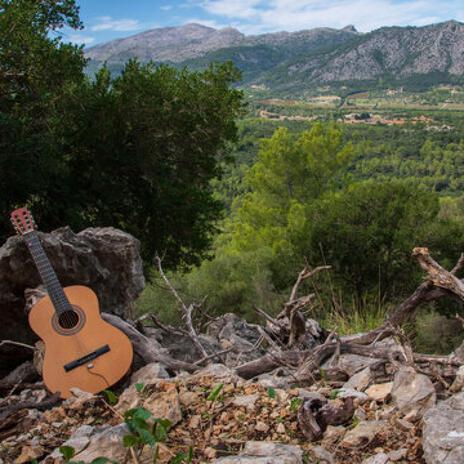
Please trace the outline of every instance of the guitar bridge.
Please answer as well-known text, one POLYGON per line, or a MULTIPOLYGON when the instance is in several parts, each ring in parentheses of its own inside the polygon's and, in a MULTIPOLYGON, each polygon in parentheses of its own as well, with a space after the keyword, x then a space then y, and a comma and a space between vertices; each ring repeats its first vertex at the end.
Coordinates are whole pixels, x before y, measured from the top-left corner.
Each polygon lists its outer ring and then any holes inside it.
POLYGON ((64 371, 68 372, 88 362, 93 360, 106 353, 110 351, 109 345, 105 345, 96 350, 78 359, 64 365, 64 371))

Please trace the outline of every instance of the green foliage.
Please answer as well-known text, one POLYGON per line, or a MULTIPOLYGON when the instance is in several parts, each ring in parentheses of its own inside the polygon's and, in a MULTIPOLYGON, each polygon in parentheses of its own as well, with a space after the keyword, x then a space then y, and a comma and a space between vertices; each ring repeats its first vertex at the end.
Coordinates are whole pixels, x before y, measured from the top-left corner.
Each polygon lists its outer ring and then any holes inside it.
POLYGON ((138 393, 142 393, 144 389, 145 386, 144 383, 136 383, 135 386, 135 388, 138 393))
POLYGON ((153 448, 154 448, 157 443, 165 441, 167 438, 168 431, 171 426, 170 420, 165 419, 153 418, 151 412, 141 407, 127 410, 124 415, 124 420, 132 434, 124 436, 124 446, 131 447, 138 445, 148 445, 153 448))
POLYGON ((295 137, 285 128, 278 128, 271 138, 262 142, 257 161, 245 176, 244 182, 251 189, 237 203, 237 208, 230 224, 231 242, 230 247, 243 251, 252 250, 262 246, 269 246, 276 255, 287 252, 292 229, 304 227, 304 209, 308 203, 322 194, 326 189, 336 187, 342 180, 341 168, 345 167, 351 153, 351 146, 343 144, 342 133, 334 124, 325 126, 319 123, 295 137))
POLYGON ((330 330, 334 330, 340 335, 347 335, 361 333, 373 330, 379 327, 385 322, 390 306, 384 301, 366 294, 361 299, 353 298, 349 306, 342 299, 337 305, 339 309, 335 309, 331 303, 327 303, 322 315, 323 319, 323 326, 330 330))
POLYGON ((413 325, 411 334, 413 339, 415 351, 434 354, 448 354, 460 345, 463 339, 461 323, 455 317, 448 317, 438 312, 437 309, 429 308, 427 310, 418 314, 413 325))
POLYGON ((292 398, 290 402, 290 409, 293 413, 297 413, 303 403, 303 399, 299 397, 294 397, 296 398, 292 398))
MULTIPOLYGON (((63 458, 67 464, 85 464, 84 461, 73 461, 72 459, 75 455, 75 449, 71 446, 60 446, 59 450, 63 458)), ((118 464, 118 463, 107 458, 103 457, 98 457, 93 459, 90 464, 118 464)))
MULTIPOLYGON (((415 245, 429 246, 442 264, 452 265, 464 244, 464 227, 460 218, 464 217, 464 208, 459 198, 439 198, 438 194, 418 179, 397 180, 390 178, 354 182, 353 163, 363 149, 365 134, 372 136, 372 144, 389 143, 396 153, 417 149, 424 154, 438 149, 438 139, 428 149, 426 140, 416 148, 416 131, 410 141, 398 130, 372 128, 367 133, 357 129, 348 134, 336 125, 316 123, 304 131, 295 133, 285 128, 277 129, 271 137, 261 141, 255 164, 244 168, 251 161, 244 158, 242 186, 232 204, 230 216, 222 224, 222 232, 216 240, 214 257, 186 274, 174 276, 177 286, 192 299, 200 300, 207 295, 207 310, 218 313, 230 311, 254 318, 250 310, 255 304, 272 312, 278 309, 288 296, 291 287, 306 258, 311 265, 331 264, 334 272, 318 276, 312 285, 316 285, 319 297, 318 315, 331 327, 345 333, 367 330, 380 324, 394 301, 408 293, 420 280, 421 271, 409 255, 415 245), (338 301, 339 309, 333 310, 333 300, 338 301)), ((443 142, 447 147, 455 135, 442 133, 443 142)), ((158 292, 159 306, 168 301, 158 292)))
POLYGON ((104 390, 103 391, 104 396, 105 394, 106 400, 110 405, 114 405, 118 402, 118 398, 116 394, 110 390, 106 389, 104 390))
POLYGON ((208 401, 216 401, 218 398, 221 391, 223 387, 223 384, 221 383, 219 384, 218 384, 212 389, 207 398, 208 401))
POLYGON ((220 175, 219 161, 225 159, 227 142, 235 137, 235 118, 241 107, 241 93, 228 87, 237 77, 236 71, 228 65, 214 66, 198 74, 166 66, 142 65, 130 60, 121 76, 111 80, 106 69, 100 71, 93 82, 88 81, 73 94, 65 115, 71 118, 62 124, 63 138, 73 140, 69 150, 71 174, 67 180, 69 192, 68 203, 79 205, 79 215, 68 216, 68 222, 79 228, 91 223, 95 225, 113 224, 141 238, 143 255, 150 258, 156 250, 164 255, 163 265, 168 268, 180 263, 190 264, 196 261, 200 253, 208 247, 214 227, 214 223, 221 211, 221 203, 213 198, 210 186, 211 179, 220 175), (82 174, 82 166, 88 167, 82 174))
POLYGON ((268 396, 272 399, 275 399, 276 397, 276 392, 274 388, 273 387, 269 387, 267 391, 268 396))
POLYGON ((0 241, 12 234, 7 219, 9 210, 25 203, 32 207, 38 221, 45 230, 66 224, 77 230, 90 226, 112 225, 132 233, 141 240, 144 256, 150 259, 155 251, 165 255, 165 267, 196 263, 208 246, 223 205, 213 197, 210 181, 221 175, 221 167, 227 160, 228 145, 236 136, 235 118, 242 110, 242 93, 231 86, 240 76, 232 64, 214 65, 201 72, 191 72, 185 69, 127 62, 121 75, 113 80, 106 68, 101 69, 94 80, 87 79, 83 72, 85 62, 81 48, 62 43, 58 30, 63 26, 81 27, 74 1, 3 0, 0 4, 0 168, 2 179, 0 186, 0 241))
POLYGON ((192 447, 189 447, 188 453, 181 452, 171 459, 169 464, 183 464, 181 463, 189 464, 193 462, 193 458, 194 454, 193 449, 192 447))
MULTIPOLYGON (((413 185, 397 182, 381 183, 369 181, 353 184, 341 192, 330 192, 313 205, 311 215, 312 221, 307 233, 311 240, 300 249, 312 262, 316 262, 322 250, 325 260, 335 268, 335 275, 343 278, 349 290, 354 291, 358 298, 378 286, 381 295, 392 294, 398 286, 404 287, 404 282, 409 281, 411 286, 415 285, 415 279, 410 277, 417 273, 417 265, 409 258, 412 249, 419 243, 424 245, 428 227, 435 221, 439 211, 438 197, 432 192, 428 192, 413 185)), ((464 238, 461 229, 461 240, 464 238)), ((438 245, 434 250, 439 251, 438 245)))
MULTIPOLYGON (((78 9, 73 0, 51 1, 17 0, 0 0, 0 171, 2 180, 0 184, 0 243, 12 233, 8 221, 8 214, 13 207, 30 201, 47 191, 54 191, 57 179, 64 175, 63 156, 60 145, 53 133, 60 119, 55 114, 55 107, 65 99, 70 87, 84 78, 83 67, 85 62, 82 51, 79 47, 61 41, 60 29, 64 26, 80 28, 78 9)), ((56 200, 59 194, 55 189, 56 200)))
POLYGON ((67 461, 71 460, 74 456, 75 454, 75 450, 73 447, 69 446, 62 446, 58 448, 60 449, 59 450, 65 460, 67 461))

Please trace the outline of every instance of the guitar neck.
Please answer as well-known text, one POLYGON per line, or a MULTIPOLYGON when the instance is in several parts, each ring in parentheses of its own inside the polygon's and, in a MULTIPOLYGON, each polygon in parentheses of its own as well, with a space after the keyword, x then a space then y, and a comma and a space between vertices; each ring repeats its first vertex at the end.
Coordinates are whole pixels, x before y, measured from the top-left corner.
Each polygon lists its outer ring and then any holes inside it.
POLYGON ((70 308, 70 304, 46 253, 45 252, 39 237, 36 231, 32 231, 24 235, 24 239, 32 256, 43 283, 46 288, 55 309, 57 313, 61 314, 70 308))

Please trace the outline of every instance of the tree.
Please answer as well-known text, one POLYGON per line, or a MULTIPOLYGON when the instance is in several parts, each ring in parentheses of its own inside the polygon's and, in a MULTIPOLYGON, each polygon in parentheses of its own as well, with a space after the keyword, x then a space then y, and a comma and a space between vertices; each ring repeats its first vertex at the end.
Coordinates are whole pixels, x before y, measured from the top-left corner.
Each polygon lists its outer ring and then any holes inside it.
POLYGON ((61 26, 80 27, 77 7, 73 0, 4 0, 0 9, 0 24, 8 33, 0 38, 1 85, 0 108, 0 165, 2 182, 0 186, 0 240, 5 239, 12 231, 6 220, 9 210, 27 202, 32 208, 44 230, 68 224, 77 230, 87 226, 113 225, 132 233, 141 239, 144 256, 150 260, 155 250, 164 255, 166 268, 195 263, 207 248, 223 205, 212 196, 211 180, 221 175, 220 163, 227 159, 227 146, 236 136, 235 119, 242 109, 242 94, 230 85, 240 77, 238 71, 230 64, 217 65, 199 73, 131 61, 125 66, 122 75, 113 79, 105 67, 91 80, 84 75, 85 60, 81 48, 63 43, 59 35, 61 26))
POLYGON ((62 42, 58 30, 64 25, 74 28, 80 28, 78 9, 73 1, 43 0, 0 0, 0 209, 0 241, 12 233, 8 220, 8 213, 13 207, 41 197, 63 173, 63 154, 59 142, 54 135, 57 119, 54 108, 59 103, 70 84, 81 81, 84 77, 83 68, 85 62, 81 48, 62 42))
POLYGON ((317 123, 295 137, 285 128, 278 128, 271 138, 262 141, 257 160, 245 176, 244 182, 249 192, 237 200, 231 219, 226 225, 226 246, 232 253, 255 250, 260 247, 269 247, 274 254, 275 259, 274 274, 276 287, 286 286, 293 278, 294 269, 300 265, 303 256, 295 253, 295 243, 306 229, 308 220, 307 209, 310 204, 327 190, 341 186, 345 175, 343 171, 352 153, 351 145, 344 142, 341 129, 335 125, 317 123))
POLYGON ((321 252, 326 261, 334 267, 334 275, 342 278, 348 290, 361 299, 368 292, 378 292, 383 296, 393 297, 413 288, 419 275, 414 262, 410 257, 412 249, 416 246, 432 246, 442 260, 448 258, 450 263, 457 258, 464 244, 464 228, 452 220, 438 219, 440 208, 437 194, 420 188, 416 184, 396 181, 382 182, 367 181, 350 185, 342 192, 329 192, 312 206, 310 226, 308 230, 308 241, 300 243, 300 252, 310 257, 311 262, 316 263, 322 261, 321 252))
POLYGON ((60 214, 70 224, 79 229, 88 224, 117 226, 132 233, 142 241, 144 255, 149 258, 156 252, 164 255, 164 267, 171 267, 179 263, 193 264, 209 244, 217 219, 221 216, 222 204, 213 198, 210 182, 221 175, 220 162, 227 157, 227 145, 236 135, 235 118, 241 109, 242 101, 241 92, 230 88, 230 84, 238 77, 237 71, 229 64, 214 66, 203 72, 191 72, 166 66, 143 65, 131 60, 125 67, 121 75, 112 81, 106 68, 100 71, 94 82, 88 81, 71 93, 62 111, 64 118, 59 134, 70 143, 65 149, 69 160, 68 164, 69 174, 59 188, 66 193, 66 204, 62 204, 60 214))

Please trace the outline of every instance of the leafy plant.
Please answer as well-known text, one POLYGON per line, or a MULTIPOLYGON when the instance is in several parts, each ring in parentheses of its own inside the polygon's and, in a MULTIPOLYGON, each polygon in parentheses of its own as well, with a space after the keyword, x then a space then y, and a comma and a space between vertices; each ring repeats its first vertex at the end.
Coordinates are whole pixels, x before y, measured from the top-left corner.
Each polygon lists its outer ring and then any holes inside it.
POLYGON ((110 405, 114 405, 118 402, 118 398, 116 394, 110 390, 106 389, 102 391, 105 396, 107 401, 110 405))
POLYGON ((124 415, 124 419, 131 433, 123 436, 123 445, 128 448, 134 448, 140 453, 147 444, 153 451, 153 463, 157 463, 158 453, 158 443, 166 441, 171 424, 168 419, 153 418, 152 413, 143 407, 138 407, 126 411, 124 415))
POLYGON ((299 409, 300 407, 303 403, 303 399, 299 397, 294 397, 296 398, 292 398, 290 402, 290 408, 293 413, 296 413, 299 409))
POLYGON ((207 398, 208 401, 216 401, 223 387, 223 384, 221 383, 219 384, 218 384, 212 389, 207 398))
POLYGON ((170 460, 169 464, 183 464, 181 463, 189 464, 193 462, 193 447, 189 447, 189 449, 188 453, 186 453, 182 452, 177 454, 174 458, 170 460))
POLYGON ((136 383, 135 386, 135 388, 138 393, 142 393, 143 390, 145 386, 144 383, 136 383))
POLYGON ((274 388, 273 387, 269 387, 267 391, 268 395, 271 399, 275 399, 276 397, 276 392, 274 388))
MULTIPOLYGON (((58 448, 66 464, 87 464, 83 461, 73 461, 72 459, 75 455, 75 449, 71 446, 67 446, 65 445, 58 448)), ((98 457, 93 459, 90 464, 119 464, 115 461, 113 461, 105 457, 98 457)))

